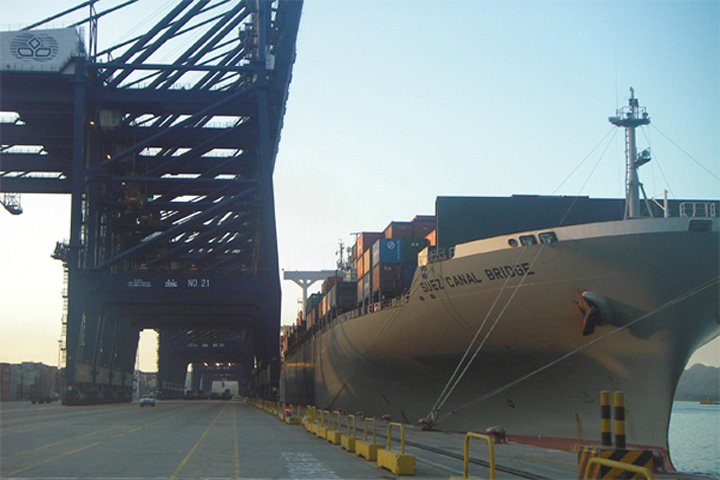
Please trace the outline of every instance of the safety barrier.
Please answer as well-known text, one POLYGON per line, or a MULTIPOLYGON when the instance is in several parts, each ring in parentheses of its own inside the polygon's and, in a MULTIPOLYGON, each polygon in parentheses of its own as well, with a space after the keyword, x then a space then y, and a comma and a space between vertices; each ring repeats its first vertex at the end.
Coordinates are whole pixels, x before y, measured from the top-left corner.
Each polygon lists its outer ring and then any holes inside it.
POLYGON ((315 427, 314 432, 316 436, 324 440, 328 439, 327 438, 327 433, 329 422, 325 423, 326 413, 329 418, 331 412, 322 410, 320 413, 320 423, 315 427))
POLYGON ((317 418, 317 408, 313 406, 307 405, 305 411, 305 415, 302 421, 303 425, 308 432, 314 433, 312 430, 312 426, 316 424, 317 418))
POLYGON ((621 449, 626 448, 625 421, 625 412, 624 393, 621 391, 616 391, 613 396, 614 402, 614 416, 615 444, 616 448, 621 449))
POLYGON ((396 475, 414 475, 416 464, 416 456, 405 453, 405 446, 404 427, 401 423, 389 422, 387 432, 387 449, 377 450, 377 463, 378 467, 387 469, 396 475), (392 450, 391 445, 391 430, 393 426, 399 427, 400 431, 400 442, 401 446, 400 450, 392 450))
POLYGON ((354 415, 347 415, 346 420, 346 434, 341 435, 341 448, 351 453, 355 453, 356 441, 356 424, 354 415))
POLYGON ((600 394, 601 418, 601 444, 604 446, 612 446, 611 418, 610 393, 609 391, 601 391, 600 394))
POLYGON ((616 461, 605 458, 597 457, 593 457, 588 462, 582 478, 586 479, 593 478, 617 478, 624 471, 642 475, 648 480, 654 480, 652 473, 648 468, 616 461), (612 469, 604 474, 600 472, 602 466, 608 467, 612 469), (591 468, 597 464, 595 475, 591 476, 590 475, 591 468))
MULTIPOLYGON (((597 463, 596 459, 603 461, 607 460, 617 462, 621 465, 636 468, 642 468, 648 471, 653 471, 655 459, 652 450, 630 449, 619 449, 611 447, 593 447, 581 446, 578 455, 578 478, 586 478, 582 475, 587 471, 587 467, 592 461, 597 463)), ((617 470, 605 468, 596 469, 594 479, 611 479, 616 477, 622 473, 617 470)))
POLYGON ((356 440, 355 445, 355 453, 359 456, 366 458, 369 461, 376 461, 378 451, 384 449, 384 445, 376 444, 376 424, 374 418, 364 418, 363 425, 364 431, 362 440, 356 440), (367 442, 368 426, 367 428, 368 423, 372 423, 372 442, 367 442))
POLYGON ((341 442, 341 412, 337 411, 333 411, 330 416, 330 423, 329 427, 326 432, 326 440, 331 443, 338 446, 341 442), (334 421, 337 417, 337 423, 334 421))
POLYGON ((297 405, 296 409, 292 405, 288 405, 284 410, 284 419, 285 423, 292 425, 298 425, 302 423, 301 411, 301 407, 297 405))
POLYGON ((622 469, 638 473, 652 472, 655 465, 653 450, 630 449, 626 449, 625 421, 626 417, 624 395, 622 391, 613 392, 613 405, 612 410, 614 418, 613 424, 616 444, 612 445, 611 419, 610 417, 611 409, 610 403, 611 395, 609 391, 601 391, 600 395, 601 419, 601 446, 596 447, 582 446, 578 453, 578 478, 587 478, 587 473, 591 464, 599 464, 603 466, 596 468, 594 479, 610 479, 622 474, 622 469), (618 468, 605 468, 610 465, 606 462, 614 462, 618 468))
POLYGON ((488 453, 489 457, 489 470, 490 480, 495 480, 495 457, 493 441, 493 437, 490 436, 472 432, 468 432, 465 436, 464 443, 464 450, 463 473, 462 477, 453 476, 449 477, 450 480, 471 479, 475 479, 478 477, 469 477, 469 449, 470 439, 473 438, 486 440, 489 449, 488 453))

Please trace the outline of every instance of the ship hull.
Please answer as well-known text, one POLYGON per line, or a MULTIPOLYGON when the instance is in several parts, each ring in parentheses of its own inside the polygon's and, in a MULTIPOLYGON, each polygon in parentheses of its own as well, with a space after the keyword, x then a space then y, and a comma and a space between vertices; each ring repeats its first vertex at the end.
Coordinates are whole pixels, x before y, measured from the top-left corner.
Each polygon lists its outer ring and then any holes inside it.
POLYGON ((376 416, 390 414, 396 420, 415 424, 435 410, 436 428, 465 431, 483 431, 492 426, 502 426, 512 440, 571 450, 580 445, 596 443, 600 436, 600 390, 625 392, 628 444, 667 451, 667 431, 675 386, 689 358, 697 348, 718 335, 718 220, 707 220, 701 231, 689 231, 688 218, 611 222, 553 229, 557 242, 510 248, 508 241, 521 235, 499 237, 457 246, 453 259, 428 263, 418 268, 409 295, 394 305, 363 315, 355 312, 336 319, 290 350, 283 365, 280 389, 283 401, 376 416), (470 345, 471 356, 482 341, 483 345, 455 386, 447 384, 470 345), (589 316, 584 294, 602 314, 589 316), (445 401, 439 403, 445 389, 451 390, 445 401))

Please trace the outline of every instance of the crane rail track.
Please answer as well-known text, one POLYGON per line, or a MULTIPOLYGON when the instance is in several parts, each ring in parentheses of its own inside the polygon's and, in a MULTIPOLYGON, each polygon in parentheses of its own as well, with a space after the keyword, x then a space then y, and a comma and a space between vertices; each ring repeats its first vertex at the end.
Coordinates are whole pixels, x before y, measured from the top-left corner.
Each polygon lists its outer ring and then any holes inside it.
MULTIPOLYGON (((532 472, 511 467, 500 465, 496 463, 494 470, 505 473, 521 478, 532 480, 552 480, 552 478, 543 476, 532 472)), ((433 453, 462 461, 464 461, 464 456, 460 454, 443 449, 419 443, 405 439, 405 445, 428 451, 433 453)), ((490 463, 487 461, 469 457, 468 462, 472 464, 488 468, 490 467, 490 463)), ((377 436, 387 439, 387 436, 381 433, 377 433, 377 436)), ((392 440, 396 440, 394 436, 392 440)))

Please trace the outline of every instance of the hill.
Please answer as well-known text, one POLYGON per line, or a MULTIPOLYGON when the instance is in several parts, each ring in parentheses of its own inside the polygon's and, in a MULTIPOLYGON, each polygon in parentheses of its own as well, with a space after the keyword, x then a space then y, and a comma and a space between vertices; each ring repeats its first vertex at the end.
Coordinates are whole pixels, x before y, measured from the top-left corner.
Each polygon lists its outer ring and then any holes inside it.
POLYGON ((684 372, 679 381, 675 396, 675 400, 680 401, 699 401, 709 397, 714 402, 720 402, 720 368, 706 366, 702 364, 695 364, 684 372))

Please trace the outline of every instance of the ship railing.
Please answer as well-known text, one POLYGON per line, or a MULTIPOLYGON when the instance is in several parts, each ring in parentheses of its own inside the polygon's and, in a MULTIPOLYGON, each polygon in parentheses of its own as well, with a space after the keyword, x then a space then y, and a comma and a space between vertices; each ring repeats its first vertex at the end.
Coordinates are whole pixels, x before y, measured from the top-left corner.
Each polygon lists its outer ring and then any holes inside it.
POLYGON ((680 217, 696 217, 713 218, 717 216, 716 209, 716 204, 713 202, 682 202, 680 205, 680 217))
POLYGON ((444 248, 437 248, 429 250, 427 258, 430 263, 434 262, 441 261, 453 258, 455 254, 455 247, 453 246, 446 249, 444 248))
POLYGON ((408 303, 410 297, 409 293, 405 293, 400 296, 378 302, 346 312, 328 321, 325 320, 315 324, 301 332, 294 332, 293 341, 288 347, 285 353, 285 357, 292 355, 297 347, 313 336, 318 332, 324 332, 336 326, 354 318, 373 312, 377 312, 384 309, 391 308, 396 308, 408 303))

